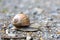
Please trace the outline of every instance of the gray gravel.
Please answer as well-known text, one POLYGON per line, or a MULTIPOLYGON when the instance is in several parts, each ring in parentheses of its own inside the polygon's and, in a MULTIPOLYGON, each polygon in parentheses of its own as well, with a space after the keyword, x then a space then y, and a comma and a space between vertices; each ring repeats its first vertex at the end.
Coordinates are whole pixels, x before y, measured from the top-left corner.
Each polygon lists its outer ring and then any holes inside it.
MULTIPOLYGON (((60 4, 60 0, 0 0, 0 25, 1 29, 2 27, 5 23, 7 27, 12 27, 13 25, 12 26, 11 21, 14 16, 15 15, 21 12, 23 12, 29 16, 31 25, 29 26, 31 27, 39 29, 39 31, 35 32, 31 32, 33 33, 29 36, 32 36, 33 40, 56 40, 60 40, 60 33, 58 35, 58 32, 60 32, 60 4), (42 39, 40 39, 40 38, 41 38, 42 39)), ((21 32, 20 35, 23 36, 24 34, 26 37, 28 32, 21 32), (23 33, 27 33, 25 34, 23 33)))

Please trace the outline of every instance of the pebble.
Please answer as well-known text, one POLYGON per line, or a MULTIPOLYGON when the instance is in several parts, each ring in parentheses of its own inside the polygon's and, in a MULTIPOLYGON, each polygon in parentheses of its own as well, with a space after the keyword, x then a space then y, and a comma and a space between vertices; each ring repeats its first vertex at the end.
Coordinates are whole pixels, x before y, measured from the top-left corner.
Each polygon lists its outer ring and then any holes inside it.
POLYGON ((9 24, 8 27, 9 29, 15 26, 12 25, 14 24, 9 24))
POLYGON ((56 34, 55 33, 52 37, 56 39, 59 39, 60 37, 60 35, 56 34))
POLYGON ((57 32, 57 34, 60 34, 60 32, 57 32))
POLYGON ((41 38, 40 36, 40 40, 43 40, 42 36, 41 38))
POLYGON ((29 33, 27 33, 27 37, 26 40, 31 40, 31 37, 29 33))
POLYGON ((42 13, 44 10, 41 8, 35 8, 33 9, 39 13, 42 13))

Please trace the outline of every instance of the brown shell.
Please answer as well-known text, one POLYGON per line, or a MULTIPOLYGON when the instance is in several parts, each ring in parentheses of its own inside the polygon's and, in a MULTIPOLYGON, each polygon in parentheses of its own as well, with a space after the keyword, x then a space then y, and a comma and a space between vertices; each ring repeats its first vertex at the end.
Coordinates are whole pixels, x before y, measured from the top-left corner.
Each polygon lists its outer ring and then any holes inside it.
POLYGON ((19 14, 15 15, 12 21, 12 24, 17 28, 26 27, 30 25, 30 21, 28 16, 25 14, 19 14))

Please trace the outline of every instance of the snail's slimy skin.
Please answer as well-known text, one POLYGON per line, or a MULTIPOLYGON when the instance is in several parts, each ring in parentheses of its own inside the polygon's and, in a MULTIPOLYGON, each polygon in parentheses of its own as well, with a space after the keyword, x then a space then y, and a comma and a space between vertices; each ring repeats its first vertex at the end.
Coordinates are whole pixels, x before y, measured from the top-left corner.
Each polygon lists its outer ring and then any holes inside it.
POLYGON ((12 20, 12 24, 17 28, 26 27, 30 25, 30 21, 28 16, 25 14, 17 14, 17 16, 16 14, 12 20))

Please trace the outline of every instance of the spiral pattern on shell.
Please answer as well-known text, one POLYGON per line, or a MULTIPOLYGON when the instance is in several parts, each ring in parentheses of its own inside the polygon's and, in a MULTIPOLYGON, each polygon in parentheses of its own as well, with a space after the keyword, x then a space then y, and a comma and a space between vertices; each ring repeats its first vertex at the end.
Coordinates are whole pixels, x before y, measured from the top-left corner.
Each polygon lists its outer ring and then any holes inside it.
POLYGON ((16 14, 12 20, 12 24, 17 28, 26 27, 30 25, 30 21, 28 16, 25 14, 17 14, 17 16, 16 14))

